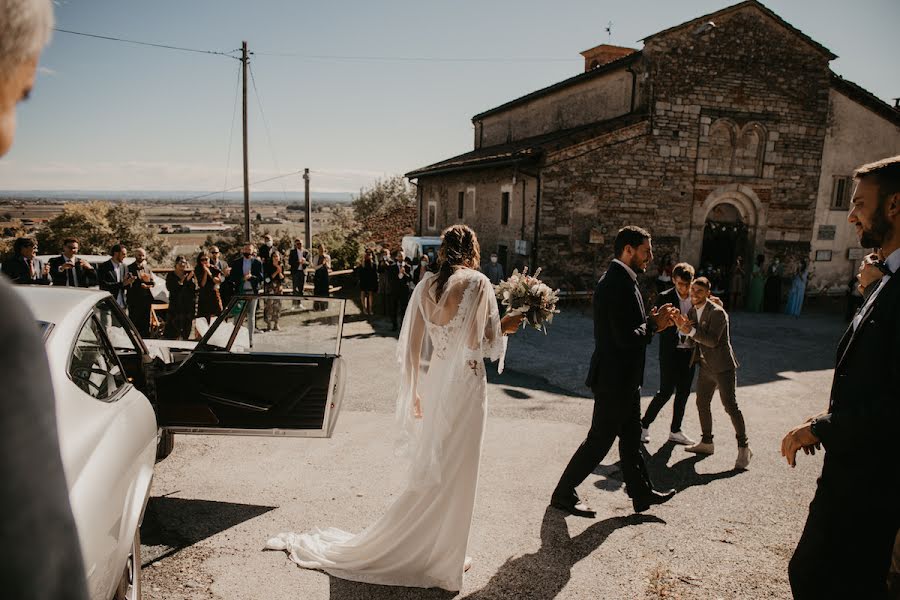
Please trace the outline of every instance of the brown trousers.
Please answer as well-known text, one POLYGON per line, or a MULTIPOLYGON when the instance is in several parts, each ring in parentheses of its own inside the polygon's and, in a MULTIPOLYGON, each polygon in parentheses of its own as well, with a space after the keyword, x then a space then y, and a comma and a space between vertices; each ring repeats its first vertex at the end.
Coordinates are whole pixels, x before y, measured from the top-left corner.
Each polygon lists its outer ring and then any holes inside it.
POLYGON ((711 443, 713 439, 711 404, 714 392, 718 389, 724 409, 731 419, 736 435, 738 446, 747 446, 747 437, 744 419, 736 401, 736 371, 733 369, 719 373, 714 373, 701 361, 696 386, 696 399, 702 434, 702 442, 711 443))

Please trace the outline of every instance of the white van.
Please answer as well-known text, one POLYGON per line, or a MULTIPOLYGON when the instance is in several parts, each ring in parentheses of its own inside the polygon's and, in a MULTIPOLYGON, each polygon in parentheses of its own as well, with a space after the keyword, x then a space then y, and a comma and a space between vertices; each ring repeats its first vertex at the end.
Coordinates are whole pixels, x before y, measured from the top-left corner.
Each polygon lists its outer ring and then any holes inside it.
POLYGON ((411 259, 415 264, 422 255, 428 255, 431 264, 433 264, 437 258, 438 250, 441 244, 441 237, 404 236, 401 243, 401 247, 406 257, 411 259))

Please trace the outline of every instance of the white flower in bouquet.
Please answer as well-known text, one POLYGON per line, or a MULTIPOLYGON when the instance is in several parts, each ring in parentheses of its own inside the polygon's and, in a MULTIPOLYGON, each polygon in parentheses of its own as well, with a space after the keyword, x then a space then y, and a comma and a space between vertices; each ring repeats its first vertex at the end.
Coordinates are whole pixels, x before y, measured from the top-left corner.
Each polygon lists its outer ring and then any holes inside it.
POLYGON ((559 312, 556 307, 559 299, 559 290, 553 290, 539 279, 540 268, 532 275, 528 275, 526 266, 521 273, 516 268, 507 279, 494 286, 498 302, 505 308, 505 315, 516 315, 520 314, 524 316, 523 327, 527 324, 546 333, 546 324, 551 323, 554 314, 559 312))

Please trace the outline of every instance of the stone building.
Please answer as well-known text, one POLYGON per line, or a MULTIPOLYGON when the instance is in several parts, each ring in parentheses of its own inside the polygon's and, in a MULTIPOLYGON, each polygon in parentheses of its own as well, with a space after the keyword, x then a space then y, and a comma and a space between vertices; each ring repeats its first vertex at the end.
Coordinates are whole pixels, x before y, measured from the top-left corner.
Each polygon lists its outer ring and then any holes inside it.
POLYGON ((843 291, 859 259, 856 239, 846 222, 853 169, 864 162, 900 154, 900 111, 829 70, 834 54, 755 0, 749 0, 646 37, 642 50, 603 45, 583 52, 585 72, 474 116, 474 150, 406 174, 418 182, 418 233, 432 236, 451 223, 464 222, 474 227, 482 241, 483 254, 496 250, 507 266, 540 265, 550 281, 567 289, 591 289, 611 257, 613 236, 623 224, 640 224, 652 231, 657 258, 667 253, 696 265, 711 263, 728 271, 738 255, 748 264, 761 253, 767 263, 778 255, 791 273, 801 257, 812 261, 811 291, 843 291))

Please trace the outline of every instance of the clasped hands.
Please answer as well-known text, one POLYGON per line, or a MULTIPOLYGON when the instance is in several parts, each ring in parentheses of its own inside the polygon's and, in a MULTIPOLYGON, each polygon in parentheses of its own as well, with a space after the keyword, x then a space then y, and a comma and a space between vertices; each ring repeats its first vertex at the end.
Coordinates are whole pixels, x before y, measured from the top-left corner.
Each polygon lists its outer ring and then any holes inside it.
POLYGON ((690 332, 693 326, 693 322, 688 319, 678 308, 674 307, 670 302, 659 307, 654 307, 651 311, 651 317, 654 321, 656 326, 656 331, 661 331, 671 326, 676 327, 681 332, 686 334, 690 332))

